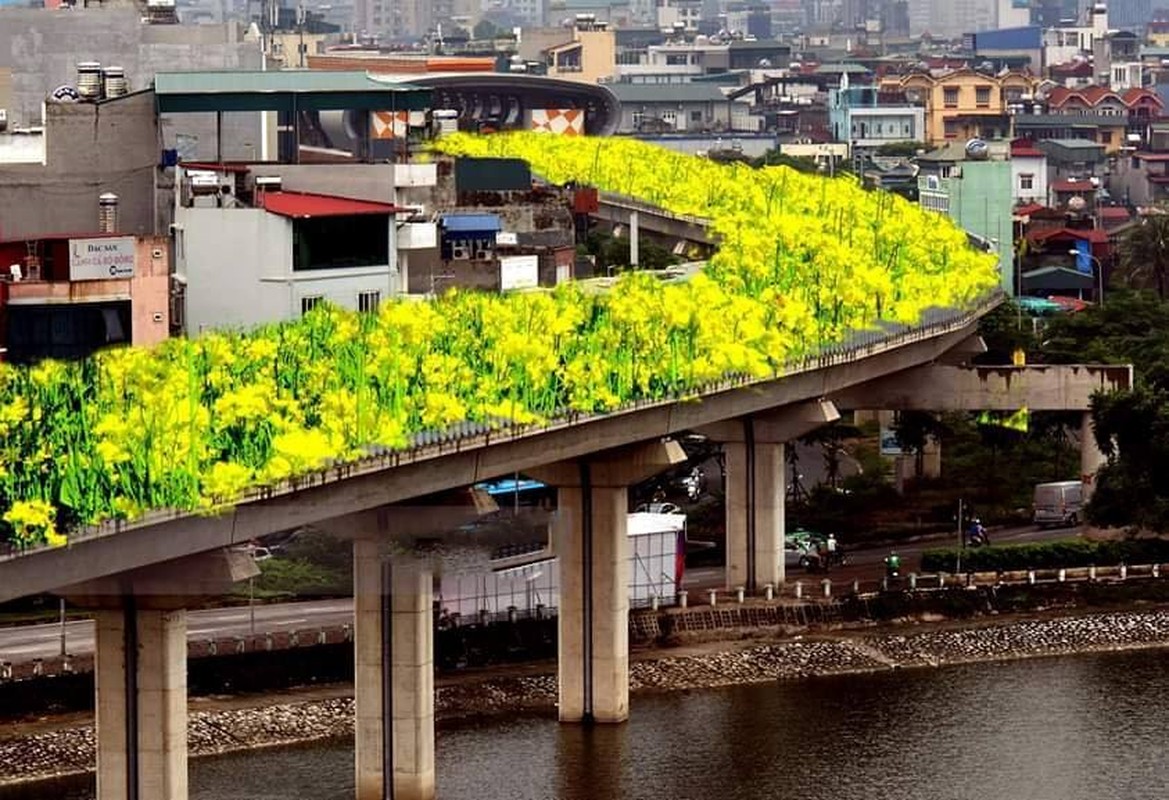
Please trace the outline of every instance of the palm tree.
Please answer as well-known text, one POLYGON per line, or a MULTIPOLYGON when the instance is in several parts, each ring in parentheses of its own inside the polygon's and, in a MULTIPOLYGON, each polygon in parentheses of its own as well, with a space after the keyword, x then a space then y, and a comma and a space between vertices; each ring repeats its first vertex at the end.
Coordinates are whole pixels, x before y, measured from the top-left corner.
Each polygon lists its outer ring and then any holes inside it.
POLYGON ((1136 226, 1125 233, 1120 242, 1120 262, 1125 271, 1127 284, 1135 288, 1154 286, 1159 297, 1164 300, 1169 289, 1169 209, 1158 209, 1147 213, 1136 226))

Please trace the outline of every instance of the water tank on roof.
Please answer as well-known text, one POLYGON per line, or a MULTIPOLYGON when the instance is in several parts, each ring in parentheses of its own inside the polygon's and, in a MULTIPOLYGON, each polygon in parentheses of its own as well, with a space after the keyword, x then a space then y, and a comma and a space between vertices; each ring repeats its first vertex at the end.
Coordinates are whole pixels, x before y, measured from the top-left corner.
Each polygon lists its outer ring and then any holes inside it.
POLYGON ((81 99, 91 101, 100 99, 102 88, 102 75, 100 62, 89 61, 77 63, 77 90, 81 99))
POLYGON ((974 160, 986 160, 989 156, 989 146, 984 140, 975 138, 967 141, 965 145, 965 151, 967 158, 974 160))
POLYGON ((119 66, 106 67, 102 74, 103 82, 103 91, 106 98, 120 97, 128 93, 128 87, 123 68, 119 66))

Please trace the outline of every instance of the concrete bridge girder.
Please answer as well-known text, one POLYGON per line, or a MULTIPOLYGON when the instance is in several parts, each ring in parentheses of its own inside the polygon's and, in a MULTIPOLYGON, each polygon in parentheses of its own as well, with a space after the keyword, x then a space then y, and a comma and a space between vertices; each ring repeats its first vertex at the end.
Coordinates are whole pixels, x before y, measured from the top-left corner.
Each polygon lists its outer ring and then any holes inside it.
POLYGON ((1017 410, 1025 406, 1031 411, 1048 410, 1088 411, 1093 393, 1131 388, 1133 380, 1132 365, 1062 365, 1004 366, 954 366, 930 364, 883 376, 874 381, 852 386, 831 396, 841 408, 854 409, 949 411, 1017 410))

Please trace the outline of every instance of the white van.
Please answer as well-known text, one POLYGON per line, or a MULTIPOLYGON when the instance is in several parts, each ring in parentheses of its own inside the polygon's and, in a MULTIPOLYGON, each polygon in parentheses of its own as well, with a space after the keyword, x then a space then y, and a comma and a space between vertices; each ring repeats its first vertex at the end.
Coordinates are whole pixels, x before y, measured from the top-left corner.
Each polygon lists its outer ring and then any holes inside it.
POLYGON ((1038 484, 1035 487, 1033 505, 1033 520, 1036 525, 1043 527, 1055 525, 1076 526, 1082 520, 1083 488, 1081 481, 1062 481, 1038 484))

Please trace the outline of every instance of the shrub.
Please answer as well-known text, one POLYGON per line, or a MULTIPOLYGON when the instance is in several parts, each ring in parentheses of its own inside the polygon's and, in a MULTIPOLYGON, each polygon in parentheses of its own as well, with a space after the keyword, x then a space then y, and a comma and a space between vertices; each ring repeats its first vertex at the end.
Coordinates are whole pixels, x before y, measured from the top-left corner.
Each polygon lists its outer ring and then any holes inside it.
POLYGON ((959 557, 963 571, 987 572, 1117 565, 1122 563, 1137 564, 1169 561, 1169 539, 1142 539, 1138 540, 1104 541, 1068 540, 961 550, 955 548, 932 549, 924 552, 922 558, 922 570, 926 572, 957 572, 959 557))

